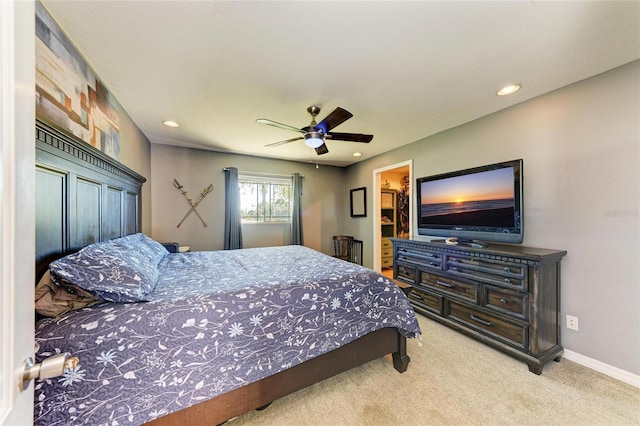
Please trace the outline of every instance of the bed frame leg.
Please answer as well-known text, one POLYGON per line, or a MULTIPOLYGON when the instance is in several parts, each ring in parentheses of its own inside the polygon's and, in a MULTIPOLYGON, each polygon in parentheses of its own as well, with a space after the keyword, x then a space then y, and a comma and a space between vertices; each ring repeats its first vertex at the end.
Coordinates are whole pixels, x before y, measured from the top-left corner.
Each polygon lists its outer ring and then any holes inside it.
POLYGON ((406 371, 411 358, 407 355, 406 342, 406 337, 398 334, 398 351, 392 354, 394 368, 399 372, 402 373, 406 371))

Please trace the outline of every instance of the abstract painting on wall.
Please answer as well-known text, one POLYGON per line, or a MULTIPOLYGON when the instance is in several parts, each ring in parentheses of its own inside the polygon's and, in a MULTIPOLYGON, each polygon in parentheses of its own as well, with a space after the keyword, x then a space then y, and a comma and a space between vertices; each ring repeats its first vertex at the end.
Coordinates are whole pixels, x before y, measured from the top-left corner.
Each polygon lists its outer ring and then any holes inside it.
POLYGON ((116 160, 120 160, 119 121, 119 104, 66 36, 41 3, 36 2, 36 114, 38 118, 48 122, 90 144, 116 160))

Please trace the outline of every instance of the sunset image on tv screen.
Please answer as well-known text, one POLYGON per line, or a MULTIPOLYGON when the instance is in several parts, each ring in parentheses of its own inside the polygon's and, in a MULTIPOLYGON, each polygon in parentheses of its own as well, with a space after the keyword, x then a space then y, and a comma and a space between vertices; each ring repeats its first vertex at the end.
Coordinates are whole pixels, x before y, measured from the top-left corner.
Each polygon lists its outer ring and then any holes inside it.
POLYGON ((506 228, 514 226, 515 197, 514 192, 514 167, 507 167, 499 169, 431 181, 425 181, 421 183, 421 223, 427 225, 466 226, 499 227, 506 228))

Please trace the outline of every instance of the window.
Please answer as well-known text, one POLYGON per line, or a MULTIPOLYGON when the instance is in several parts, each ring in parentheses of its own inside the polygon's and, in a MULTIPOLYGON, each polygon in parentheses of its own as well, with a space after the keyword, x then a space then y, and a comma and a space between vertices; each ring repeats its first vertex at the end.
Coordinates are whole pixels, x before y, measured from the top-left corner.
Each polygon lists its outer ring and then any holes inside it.
POLYGON ((239 179, 241 206, 241 214, 242 222, 265 223, 284 223, 291 222, 292 208, 292 179, 289 177, 279 177, 252 175, 244 175, 240 174, 239 179))

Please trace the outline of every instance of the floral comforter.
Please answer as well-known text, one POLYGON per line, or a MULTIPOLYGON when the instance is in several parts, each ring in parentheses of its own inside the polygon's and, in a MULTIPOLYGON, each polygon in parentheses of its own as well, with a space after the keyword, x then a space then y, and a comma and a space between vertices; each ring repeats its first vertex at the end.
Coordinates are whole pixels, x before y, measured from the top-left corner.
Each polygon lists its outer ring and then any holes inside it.
POLYGON ((379 328, 394 327, 407 337, 415 337, 420 331, 413 311, 405 295, 385 277, 361 266, 336 259, 301 246, 287 246, 229 251, 180 253, 168 255, 159 265, 160 277, 149 302, 129 303, 107 303, 76 311, 57 318, 39 321, 36 328, 37 362, 61 352, 68 352, 80 358, 80 363, 61 377, 35 381, 35 425, 60 425, 77 424, 106 425, 139 424, 190 406, 276 373, 339 347, 379 328))

